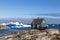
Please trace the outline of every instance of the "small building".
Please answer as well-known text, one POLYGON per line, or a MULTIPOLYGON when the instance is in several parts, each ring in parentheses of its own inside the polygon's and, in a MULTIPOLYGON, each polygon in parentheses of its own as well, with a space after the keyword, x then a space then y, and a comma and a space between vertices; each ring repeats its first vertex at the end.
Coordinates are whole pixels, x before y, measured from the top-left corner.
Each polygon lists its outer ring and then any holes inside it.
POLYGON ((44 18, 36 18, 38 19, 33 19, 31 24, 31 28, 34 29, 46 29, 47 28, 46 24, 46 20, 45 22, 44 18))

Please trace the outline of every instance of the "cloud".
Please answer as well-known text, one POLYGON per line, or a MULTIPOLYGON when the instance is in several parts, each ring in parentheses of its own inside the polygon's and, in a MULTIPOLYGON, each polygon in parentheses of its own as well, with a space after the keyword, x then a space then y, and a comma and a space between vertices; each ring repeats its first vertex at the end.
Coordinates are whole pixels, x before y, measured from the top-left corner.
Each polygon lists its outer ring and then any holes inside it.
POLYGON ((51 18, 56 19, 60 19, 60 17, 48 16, 40 16, 38 17, 47 18, 51 18))
POLYGON ((37 14, 32 14, 32 16, 37 17, 48 18, 59 19, 60 19, 60 13, 35 13, 37 14))

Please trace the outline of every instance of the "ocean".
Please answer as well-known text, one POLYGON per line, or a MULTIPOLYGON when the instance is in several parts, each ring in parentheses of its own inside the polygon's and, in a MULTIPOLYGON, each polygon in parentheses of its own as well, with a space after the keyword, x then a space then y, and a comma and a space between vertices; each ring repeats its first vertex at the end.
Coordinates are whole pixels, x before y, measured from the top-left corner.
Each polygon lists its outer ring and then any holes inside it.
MULTIPOLYGON (((0 30, 0 34, 8 34, 12 32, 15 32, 23 30, 31 30, 31 27, 24 27, 26 28, 22 27, 20 28, 11 28, 4 30, 0 30)), ((52 28, 60 30, 60 24, 46 24, 50 27, 48 28, 52 28)))

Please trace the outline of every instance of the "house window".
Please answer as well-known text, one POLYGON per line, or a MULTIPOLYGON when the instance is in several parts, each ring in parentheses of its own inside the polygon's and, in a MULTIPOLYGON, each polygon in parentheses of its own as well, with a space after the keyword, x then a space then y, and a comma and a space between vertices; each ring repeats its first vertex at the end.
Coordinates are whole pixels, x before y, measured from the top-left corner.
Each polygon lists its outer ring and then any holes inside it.
POLYGON ((43 19, 42 23, 46 23, 43 19))

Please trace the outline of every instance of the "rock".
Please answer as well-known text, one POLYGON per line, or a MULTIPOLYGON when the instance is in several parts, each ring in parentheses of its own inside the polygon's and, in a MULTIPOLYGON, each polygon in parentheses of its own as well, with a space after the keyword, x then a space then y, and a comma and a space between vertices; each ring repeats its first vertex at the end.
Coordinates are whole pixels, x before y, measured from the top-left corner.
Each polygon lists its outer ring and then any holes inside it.
POLYGON ((46 29, 47 33, 52 35, 53 34, 59 34, 59 30, 55 29, 47 29, 47 31, 46 29))
POLYGON ((10 28, 8 26, 0 25, 0 30, 4 30, 10 28))
POLYGON ((54 29, 50 29, 42 30, 43 31, 39 30, 33 29, 32 30, 26 31, 20 31, 11 33, 7 35, 3 35, 3 37, 1 34, 0 39, 3 40, 56 40, 54 39, 59 40, 60 38, 59 30, 54 29))
POLYGON ((27 32, 31 35, 36 34, 42 33, 41 32, 41 31, 34 29, 31 30, 27 32))

